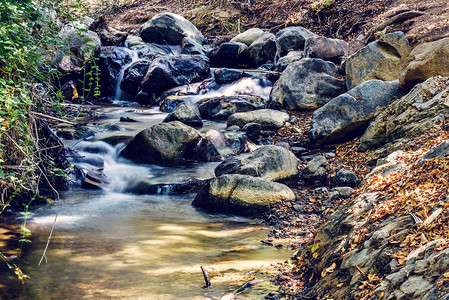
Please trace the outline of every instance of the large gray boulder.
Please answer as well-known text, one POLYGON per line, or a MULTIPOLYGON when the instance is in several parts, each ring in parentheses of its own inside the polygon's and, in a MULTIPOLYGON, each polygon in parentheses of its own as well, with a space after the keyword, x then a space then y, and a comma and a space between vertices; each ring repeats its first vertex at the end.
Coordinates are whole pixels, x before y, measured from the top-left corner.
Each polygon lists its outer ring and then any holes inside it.
POLYGON ((389 104, 392 98, 400 96, 399 89, 399 81, 387 82, 379 80, 371 80, 363 83, 348 92, 333 99, 325 105, 315 111, 312 116, 309 134, 310 141, 315 145, 320 145, 337 141, 341 139, 349 138, 357 134, 362 134, 369 124, 369 122, 379 114, 381 110, 389 104))
POLYGON ((168 114, 164 120, 164 122, 179 121, 187 125, 194 127, 202 127, 203 123, 198 109, 195 105, 190 102, 185 102, 178 105, 172 112, 168 114))
POLYGON ((251 28, 242 33, 239 34, 232 39, 231 38, 231 42, 239 43, 243 43, 249 46, 263 34, 264 32, 262 29, 258 28, 251 28))
POLYGON ((291 64, 286 68, 272 89, 267 106, 278 109, 296 110, 305 109, 315 109, 321 107, 332 99, 345 92, 345 87, 344 80, 338 78, 338 70, 335 64, 316 58, 307 58, 291 64))
POLYGON ((408 41, 403 32, 396 32, 387 34, 351 55, 346 62, 347 88, 351 89, 356 86, 365 81, 373 79, 379 79, 385 81, 394 81, 399 79, 399 75, 403 67, 410 52, 410 47, 408 41))
POLYGON ((255 110, 259 109, 263 107, 263 103, 261 99, 257 97, 233 96, 228 97, 216 97, 204 99, 197 102, 198 108, 202 117, 206 119, 221 119, 226 120, 232 115, 239 112, 246 112, 255 110))
POLYGON ((274 34, 266 32, 259 37, 248 47, 247 54, 248 63, 253 67, 257 67, 269 61, 273 62, 276 54, 276 47, 275 38, 274 34))
POLYGON ((400 83, 401 89, 408 91, 417 84, 422 82, 431 77, 439 75, 444 76, 449 76, 449 38, 445 38, 437 41, 421 44, 415 47, 410 53, 407 59, 407 63, 400 75, 400 83))
POLYGON ((426 133, 440 122, 442 117, 449 115, 449 109, 447 97, 449 90, 449 77, 436 76, 428 79, 424 82, 415 86, 408 94, 395 101, 385 110, 376 117, 371 123, 360 140, 362 149, 367 147, 383 145, 389 142, 394 142, 399 139, 415 137, 426 133))
POLYGON ((227 121, 227 125, 228 127, 236 125, 242 128, 248 123, 259 123, 264 131, 265 130, 278 129, 284 126, 289 119, 289 114, 275 110, 269 109, 260 109, 253 111, 238 113, 236 113, 230 116, 227 121))
POLYGON ((121 89, 127 93, 134 96, 137 95, 139 88, 141 82, 145 76, 152 62, 148 60, 140 60, 133 63, 125 69, 124 73, 123 78, 120 84, 121 89))
POLYGON ((298 50, 303 50, 306 40, 311 37, 316 36, 316 34, 305 28, 300 26, 291 26, 293 27, 288 27, 281 30, 276 34, 275 38, 277 50, 279 57, 285 56, 288 52, 298 50))
POLYGON ((193 128, 186 125, 178 121, 157 124, 140 132, 131 140, 121 153, 122 156, 131 160, 137 163, 147 163, 152 164, 167 165, 179 163, 194 147, 201 136, 199 132, 193 128))
POLYGON ((200 55, 180 55, 178 56, 164 56, 156 58, 152 63, 141 83, 141 89, 146 92, 150 93, 159 94, 171 88, 197 82, 210 77, 209 60, 206 56, 200 55))
POLYGON ((293 191, 285 185, 246 175, 241 175, 234 174, 230 175, 224 175, 213 179, 202 188, 195 198, 192 204, 197 207, 203 208, 208 211, 222 213, 230 213, 240 215, 252 215, 268 211, 273 206, 283 201, 291 201, 295 199, 293 191))
POLYGON ((182 41, 186 36, 201 43, 205 42, 202 34, 191 22, 176 14, 165 12, 155 16, 140 28, 140 35, 145 42, 154 43, 163 45, 167 44, 172 45, 181 45, 182 41))
POLYGON ((305 57, 314 58, 319 58, 336 62, 340 62, 342 57, 349 55, 350 50, 348 44, 344 40, 338 39, 334 39, 321 36, 312 36, 307 39, 304 46, 304 51, 305 57))
POLYGON ((218 165, 215 170, 215 175, 220 176, 226 174, 237 174, 248 175, 262 178, 266 180, 276 181, 288 179, 298 175, 298 160, 292 152, 282 147, 271 145, 261 147, 249 153, 245 153, 231 158, 218 165))

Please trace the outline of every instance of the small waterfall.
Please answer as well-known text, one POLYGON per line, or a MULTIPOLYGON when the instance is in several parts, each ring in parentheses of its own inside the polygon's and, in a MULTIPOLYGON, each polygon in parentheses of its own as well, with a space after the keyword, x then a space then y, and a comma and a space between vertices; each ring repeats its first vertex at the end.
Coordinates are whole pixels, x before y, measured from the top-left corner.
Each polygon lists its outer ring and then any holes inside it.
POLYGON ((128 100, 126 99, 122 99, 126 93, 122 90, 120 86, 121 82, 123 79, 125 71, 128 67, 139 59, 137 50, 131 50, 128 48, 123 48, 125 49, 131 54, 131 58, 132 58, 130 63, 123 65, 117 77, 116 86, 115 84, 114 100, 128 100))

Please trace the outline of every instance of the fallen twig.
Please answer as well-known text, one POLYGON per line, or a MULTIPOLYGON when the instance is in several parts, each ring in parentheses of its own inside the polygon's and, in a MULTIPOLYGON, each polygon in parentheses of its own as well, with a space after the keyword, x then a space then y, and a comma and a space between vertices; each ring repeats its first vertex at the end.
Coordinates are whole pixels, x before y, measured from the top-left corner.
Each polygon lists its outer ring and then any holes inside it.
POLYGON ((211 284, 208 274, 207 270, 203 267, 205 266, 201 266, 201 268, 205 282, 206 283, 205 287, 208 288, 212 285, 211 284))

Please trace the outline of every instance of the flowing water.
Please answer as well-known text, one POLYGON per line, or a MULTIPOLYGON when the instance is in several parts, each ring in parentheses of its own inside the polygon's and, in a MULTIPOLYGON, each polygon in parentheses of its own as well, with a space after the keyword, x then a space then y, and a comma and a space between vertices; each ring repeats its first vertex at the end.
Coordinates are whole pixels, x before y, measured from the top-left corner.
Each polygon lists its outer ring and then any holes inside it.
MULTIPOLYGON (((240 286, 250 278, 249 272, 253 272, 286 259, 290 254, 286 251, 263 245, 259 240, 266 239, 269 229, 250 219, 227 215, 209 214, 196 209, 191 205, 194 195, 178 196, 168 195, 162 191, 159 195, 137 195, 123 192, 143 180, 160 184, 181 182, 191 178, 205 179, 213 177, 216 163, 205 163, 176 167, 163 167, 152 165, 136 165, 121 158, 118 153, 124 144, 120 140, 133 136, 141 130, 162 121, 166 114, 154 109, 111 107, 102 107, 97 110, 100 116, 95 122, 120 124, 122 131, 98 133, 92 141, 66 142, 67 146, 76 151, 85 159, 77 165, 87 170, 98 167, 93 162, 99 162, 110 184, 102 190, 70 190, 61 194, 61 200, 53 205, 38 208, 26 226, 32 231, 32 247, 20 266, 31 279, 23 286, 12 278, 0 277, 0 297, 25 299, 216 299, 240 286), (56 215, 58 214, 51 242, 42 264, 38 266, 56 215), (208 289, 203 288, 204 282, 200 268, 203 264, 208 271, 213 286, 208 289), (120 116, 127 116, 139 121, 134 123, 119 123, 120 116), (115 140, 114 146, 104 142, 115 140)), ((233 94, 240 93, 247 85, 263 94, 267 93, 266 89, 246 80, 224 88, 219 92, 233 94)), ((242 299, 260 297, 268 292, 264 286, 243 295, 242 299)), ((225 123, 207 122, 203 132, 211 128, 220 129, 225 127, 225 123)))

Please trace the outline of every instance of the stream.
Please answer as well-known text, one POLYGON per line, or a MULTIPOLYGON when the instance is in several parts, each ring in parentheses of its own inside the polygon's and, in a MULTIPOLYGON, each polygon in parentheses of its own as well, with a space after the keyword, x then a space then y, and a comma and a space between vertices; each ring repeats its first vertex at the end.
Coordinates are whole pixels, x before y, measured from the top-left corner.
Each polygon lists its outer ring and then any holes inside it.
MULTIPOLYGON (((35 299, 218 299, 226 293, 233 291, 251 278, 251 272, 268 275, 269 266, 285 260, 289 255, 288 251, 263 245, 260 241, 266 238, 270 229, 263 226, 256 220, 229 215, 210 214, 194 208, 191 203, 195 195, 174 196, 169 193, 170 184, 181 182, 191 178, 206 179, 213 177, 217 163, 197 163, 185 166, 167 167, 152 165, 136 165, 120 157, 118 153, 124 146, 122 140, 135 135, 140 131, 162 121, 166 115, 157 108, 137 108, 114 105, 110 107, 97 107, 97 124, 119 124, 120 131, 97 132, 93 138, 87 141, 64 141, 66 146, 75 150, 89 162, 103 161, 103 172, 107 177, 110 184, 101 190, 74 189, 61 193, 61 200, 53 205, 43 206, 33 211, 34 215, 27 222, 27 226, 32 232, 32 245, 20 266, 30 278, 23 287, 12 273, 5 279, 0 298, 35 299), (163 186, 157 195, 138 195, 126 192, 130 187, 145 180, 163 186), (42 256, 56 214, 58 214, 53 235, 45 258, 39 267, 38 264, 42 256), (204 265, 208 271, 212 284, 211 288, 206 289, 200 267, 204 265), (138 121, 133 123, 119 123, 122 115, 138 121)), ((240 294, 237 299, 258 299, 277 288, 270 285, 266 283, 240 294)), ((207 121, 200 131, 204 132, 209 129, 222 130, 227 126, 224 122, 207 121)), ((241 87, 233 85, 214 92, 220 95, 241 93, 241 87)), ((115 90, 116 104, 123 104, 121 91, 115 90)), ((270 92, 265 88, 253 86, 249 90, 256 90, 265 95, 270 92)), ((95 168, 94 163, 78 163, 83 169, 95 168)), ((254 84, 245 80, 247 85, 254 84)))

